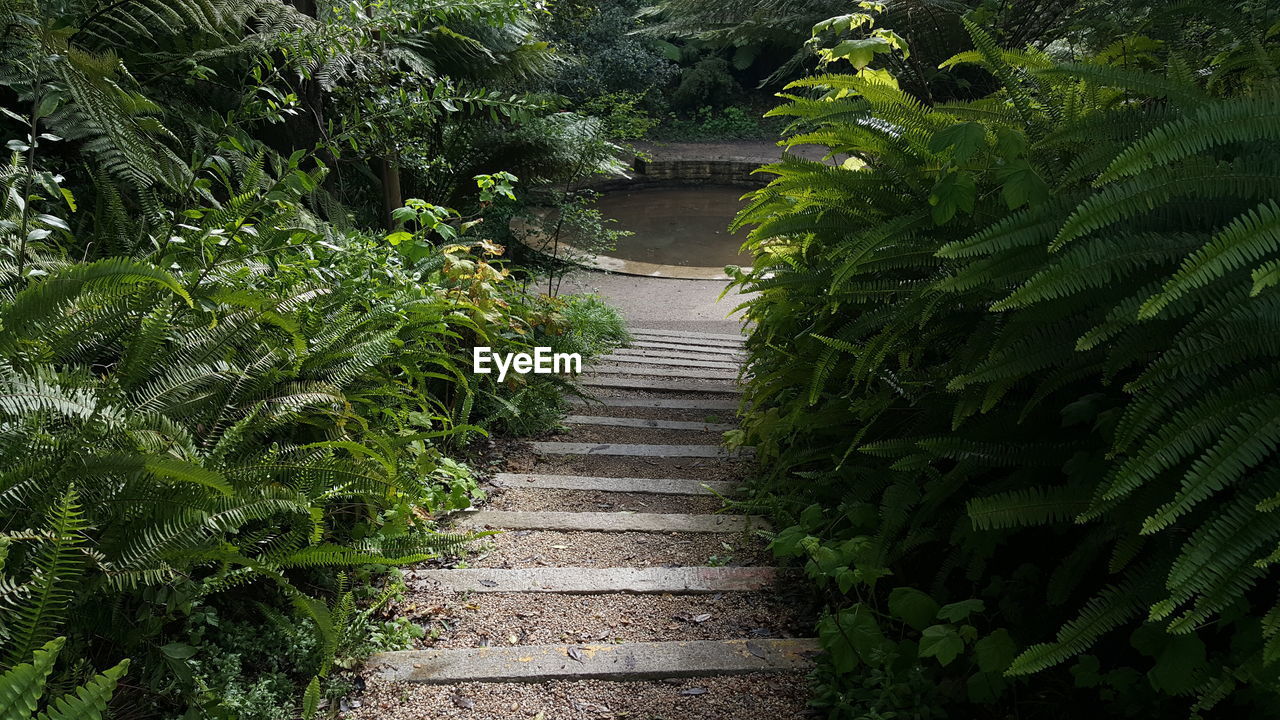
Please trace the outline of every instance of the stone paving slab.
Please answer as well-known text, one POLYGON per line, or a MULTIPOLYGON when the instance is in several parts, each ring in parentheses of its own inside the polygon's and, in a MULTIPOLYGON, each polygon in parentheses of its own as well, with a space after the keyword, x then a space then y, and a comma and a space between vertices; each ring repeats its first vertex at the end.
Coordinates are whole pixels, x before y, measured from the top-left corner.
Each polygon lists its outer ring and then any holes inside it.
POLYGON ((576 455, 599 455, 666 458, 741 458, 755 454, 753 448, 740 448, 732 450, 718 445, 667 445, 645 444, 594 443, 544 441, 528 443, 536 453, 545 454, 576 455))
POLYGON ((559 645, 417 650, 382 653, 371 657, 366 666, 383 681, 440 684, 462 682, 531 682, 560 679, 601 679, 630 680, 708 676, 803 670, 811 667, 812 659, 820 650, 816 639, 786 639, 719 640, 637 643, 610 645, 559 645))
POLYGON ((631 378, 592 374, 579 377, 579 382, 585 386, 670 392, 741 394, 741 387, 735 382, 719 384, 711 382, 703 382, 657 379, 631 378))
POLYGON ((679 368, 655 366, 640 364, 606 363, 602 364, 593 364, 590 369, 594 373, 599 373, 617 375, 638 375, 665 378, 686 378, 716 380, 737 383, 739 378, 739 374, 736 368, 731 369, 710 369, 683 367, 679 368))
POLYGON ((665 366, 727 370, 736 372, 740 366, 737 362, 725 361, 713 361, 693 359, 668 358, 654 356, 609 354, 599 357, 602 362, 658 366, 665 366))
POLYGON ((736 335, 712 333, 699 333, 665 330, 656 330, 629 328, 629 332, 634 338, 645 340, 678 342, 685 341, 708 345, 718 345, 739 346, 745 343, 746 338, 741 335, 736 335))
POLYGON ((587 425, 655 429, 688 430, 698 432, 725 432, 735 429, 737 425, 726 423, 714 423, 691 421, 678 421, 647 418, 637 418, 602 416, 570 415, 564 418, 563 422, 570 425, 587 425))
POLYGON ((617 348, 609 355, 614 356, 623 356, 641 359, 650 359, 659 358, 669 360, 687 360, 707 362, 730 363, 739 367, 747 358, 742 355, 735 355, 717 354, 711 355, 694 352, 687 352, 640 348, 617 348))
POLYGON ((735 482, 691 480, 662 478, 618 478, 587 476, 513 473, 498 473, 494 478, 510 489, 553 489, 644 493, 666 495, 731 495, 737 491, 741 484, 735 482))
POLYGON ((543 567, 516 569, 436 569, 412 571, 407 579, 414 590, 492 593, 525 593, 609 594, 615 593, 650 594, 661 593, 684 594, 710 594, 724 592, 753 592, 772 587, 786 570, 772 567, 627 567, 602 568, 580 567, 543 567))
POLYGON ((738 347, 725 345, 719 346, 700 345, 690 342, 664 341, 642 339, 631 342, 627 347, 635 348, 695 353, 707 355, 741 356, 742 352, 738 347))
POLYGON ((703 515, 660 513, 605 512, 566 512, 477 510, 459 513, 459 524, 476 527, 512 530, 553 530, 595 532, 678 532, 701 533, 731 533, 749 530, 767 530, 771 527, 765 519, 755 516, 731 515, 703 515))
POLYGON ((740 403, 734 399, 706 398, 646 398, 596 397, 586 399, 575 396, 569 396, 568 403, 573 406, 585 407, 640 408, 655 408, 701 410, 736 410, 740 403))

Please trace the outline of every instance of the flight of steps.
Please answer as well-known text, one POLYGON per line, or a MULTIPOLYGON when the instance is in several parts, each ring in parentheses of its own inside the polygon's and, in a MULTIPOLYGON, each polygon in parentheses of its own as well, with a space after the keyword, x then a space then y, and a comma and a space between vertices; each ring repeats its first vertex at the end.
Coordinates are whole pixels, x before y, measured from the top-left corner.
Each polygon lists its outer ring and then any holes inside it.
MULTIPOLYGON (((711 512, 713 496, 729 496, 736 490, 751 449, 730 450, 717 443, 738 406, 741 336, 633 328, 633 342, 598 360, 581 379, 593 397, 574 399, 567 437, 530 444, 537 460, 527 471, 498 474, 497 483, 515 493, 514 507, 476 510, 459 515, 454 524, 465 529, 573 533, 577 540, 556 563, 531 566, 418 569, 410 573, 411 586, 428 593, 464 598, 482 609, 493 594, 519 598, 535 614, 548 597, 627 596, 654 603, 698 595, 706 603, 732 596, 736 607, 776 607, 779 584, 786 580, 786 571, 766 566, 715 566, 642 557, 628 566, 605 567, 583 564, 595 544, 611 537, 649 538, 727 537, 738 543, 762 543, 753 531, 769 528, 764 518, 711 512), (617 497, 661 500, 662 512, 520 509, 520 493, 539 491, 617 497), (690 505, 695 512, 670 512, 690 505)), ((547 687, 562 681, 611 681, 619 687, 606 691, 605 714, 527 710, 529 695, 516 697, 502 717, 660 717, 639 707, 637 715, 628 709, 628 701, 660 693, 680 693, 679 711, 687 718, 727 718, 753 708, 770 712, 776 720, 804 717, 802 679, 819 647, 814 639, 794 636, 808 633, 759 629, 733 636, 679 640, 492 644, 482 647, 452 647, 383 653, 367 662, 369 677, 390 687, 420 684, 465 688, 450 696, 459 707, 422 717, 463 717, 489 683, 522 683, 537 686, 524 692, 551 692, 547 687), (662 685, 674 678, 717 678, 746 675, 731 701, 701 700, 707 687, 662 685), (781 715, 776 695, 781 684, 791 692, 781 715)), ((413 705, 411 694, 400 690, 401 703, 413 705)))

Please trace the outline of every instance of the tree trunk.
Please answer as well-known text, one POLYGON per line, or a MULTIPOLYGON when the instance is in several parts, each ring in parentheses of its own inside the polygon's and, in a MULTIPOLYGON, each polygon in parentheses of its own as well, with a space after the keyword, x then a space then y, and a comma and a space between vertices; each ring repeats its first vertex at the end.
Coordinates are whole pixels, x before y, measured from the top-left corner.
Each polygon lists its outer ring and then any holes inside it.
POLYGON ((399 224, 392 218, 392 213, 403 206, 400 178, 400 172, 397 161, 397 156, 392 153, 381 158, 381 173, 383 196, 384 221, 386 228, 390 231, 395 230, 399 224))

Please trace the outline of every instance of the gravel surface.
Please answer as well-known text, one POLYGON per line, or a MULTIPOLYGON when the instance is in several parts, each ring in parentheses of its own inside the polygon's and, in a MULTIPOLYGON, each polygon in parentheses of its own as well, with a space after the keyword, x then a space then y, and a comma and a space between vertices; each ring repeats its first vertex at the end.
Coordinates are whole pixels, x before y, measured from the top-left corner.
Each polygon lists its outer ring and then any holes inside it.
POLYGON ((549 433, 539 439, 544 441, 645 444, 693 445, 720 445, 723 439, 723 432, 622 427, 595 425, 574 425, 564 432, 549 433))
POLYGON ((732 291, 720 298, 727 285, 726 281, 640 277, 593 271, 579 271, 571 274, 565 284, 565 292, 595 292, 620 309, 631 327, 717 333, 738 333, 742 326, 740 319, 731 317, 735 307, 749 297, 732 291))
POLYGON ((512 469, 517 466, 509 463, 508 472, 531 472, 545 474, 576 475, 603 477, 636 477, 690 479, 709 481, 734 481, 748 476, 749 462, 714 458, 642 458, 622 456, 587 455, 548 455, 538 456, 528 469, 512 469))
POLYGON ((639 408, 607 407, 593 404, 582 406, 575 406, 571 408, 573 414, 613 417, 647 418, 673 420, 731 423, 736 422, 736 413, 732 410, 698 410, 667 408, 639 408))
POLYGON ((722 501, 716 496, 659 495, 642 493, 545 489, 525 489, 516 486, 505 489, 499 489, 491 495, 485 507, 493 510, 596 512, 629 511, 652 513, 682 513, 697 514, 718 512, 723 506, 722 501))
POLYGON ((707 565, 713 556, 726 565, 769 565, 772 561, 764 540, 757 536, 740 533, 664 533, 624 532, 620 533, 547 531, 526 530, 505 532, 476 541, 479 554, 465 558, 470 567, 509 568, 559 566, 564 567, 611 567, 698 566, 707 565))
POLYGON ((430 593, 412 593, 402 606, 402 613, 427 628, 428 636, 421 643, 422 647, 472 648, 490 646, 535 645, 563 643, 599 643, 792 637, 803 636, 813 625, 802 620, 790 605, 767 593, 725 593, 714 595, 605 594, 587 595, 480 593, 430 593))
POLYGON ((473 720, 725 720, 798 720, 815 717, 806 710, 808 682, 802 675, 791 673, 624 683, 599 681, 557 681, 531 685, 511 683, 468 683, 452 686, 437 686, 385 683, 370 679, 359 707, 342 714, 343 720, 435 720, 439 718, 463 718, 473 720))

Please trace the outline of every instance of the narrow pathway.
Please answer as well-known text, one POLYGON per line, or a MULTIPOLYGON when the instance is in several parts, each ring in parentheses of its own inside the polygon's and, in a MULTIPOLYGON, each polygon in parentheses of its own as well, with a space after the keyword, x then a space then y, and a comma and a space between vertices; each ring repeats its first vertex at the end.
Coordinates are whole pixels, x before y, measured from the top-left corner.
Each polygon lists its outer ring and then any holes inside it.
POLYGON ((779 720, 807 717, 805 674, 818 647, 806 634, 811 625, 785 591, 785 572, 772 567, 757 531, 769 527, 762 518, 719 512, 742 478, 751 450, 729 451, 719 443, 737 405, 740 335, 634 328, 632 344, 600 360, 583 379, 594 400, 575 399, 567 434, 531 444, 529 457, 516 457, 496 481, 504 489, 483 509, 464 514, 456 524, 471 529, 499 531, 468 568, 414 570, 408 575, 412 593, 401 612, 433 626, 425 649, 375 655, 367 665, 367 692, 349 718, 526 718, 560 720, 584 718, 715 719, 762 717, 779 720))

